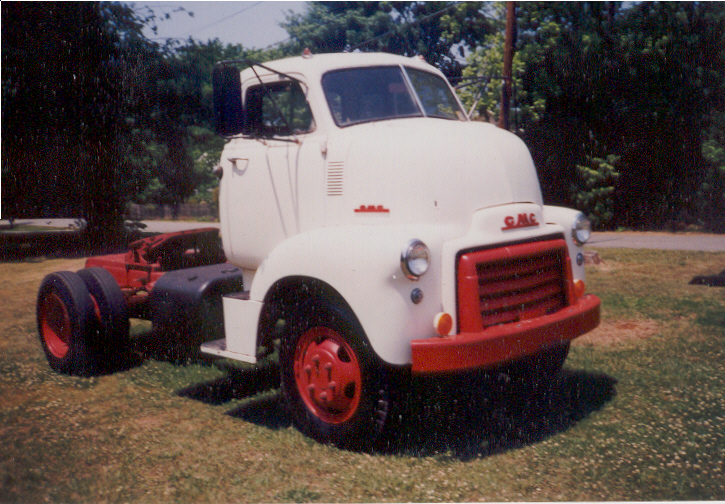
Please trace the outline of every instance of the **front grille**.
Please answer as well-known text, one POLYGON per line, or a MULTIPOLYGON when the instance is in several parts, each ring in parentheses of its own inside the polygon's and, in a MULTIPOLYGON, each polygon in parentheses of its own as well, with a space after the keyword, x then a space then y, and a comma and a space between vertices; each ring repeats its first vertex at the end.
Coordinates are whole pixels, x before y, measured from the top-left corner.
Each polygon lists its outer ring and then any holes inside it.
POLYGON ((461 332, 477 332, 491 326, 521 321, 556 312, 567 305, 567 289, 568 267, 565 241, 560 239, 551 241, 528 243, 493 249, 470 252, 459 256, 458 273, 459 327, 461 332))

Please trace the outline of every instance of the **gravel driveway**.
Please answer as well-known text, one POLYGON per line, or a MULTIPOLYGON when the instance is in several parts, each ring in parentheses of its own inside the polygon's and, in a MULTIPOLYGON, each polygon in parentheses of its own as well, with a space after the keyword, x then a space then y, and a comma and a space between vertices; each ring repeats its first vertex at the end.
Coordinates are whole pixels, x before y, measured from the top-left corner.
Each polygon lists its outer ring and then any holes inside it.
POLYGON ((725 252, 725 235, 720 235, 696 233, 682 233, 678 234, 663 232, 595 232, 587 245, 588 248, 632 248, 670 250, 700 251, 713 252, 725 252))

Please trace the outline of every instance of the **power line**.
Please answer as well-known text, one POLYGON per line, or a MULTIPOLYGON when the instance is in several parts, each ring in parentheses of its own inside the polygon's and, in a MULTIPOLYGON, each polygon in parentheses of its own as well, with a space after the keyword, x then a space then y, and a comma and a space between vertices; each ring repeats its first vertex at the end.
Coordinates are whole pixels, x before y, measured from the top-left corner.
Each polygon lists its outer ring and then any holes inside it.
POLYGON ((194 34, 212 27, 217 25, 230 19, 262 3, 263 2, 259 1, 253 4, 242 9, 234 13, 219 20, 192 31, 188 36, 192 36, 194 34))
MULTIPOLYGON (((428 20, 456 7, 456 3, 442 9, 424 17, 417 20, 411 23, 404 23, 403 26, 414 26, 428 20)), ((346 50, 345 52, 351 52, 359 48, 384 37, 392 34, 397 31, 401 27, 397 27, 387 32, 365 41, 353 47, 346 50)))
POLYGON ((292 40, 292 37, 287 37, 286 39, 273 43, 262 49, 262 51, 265 51, 270 49, 274 47, 282 44, 292 40))

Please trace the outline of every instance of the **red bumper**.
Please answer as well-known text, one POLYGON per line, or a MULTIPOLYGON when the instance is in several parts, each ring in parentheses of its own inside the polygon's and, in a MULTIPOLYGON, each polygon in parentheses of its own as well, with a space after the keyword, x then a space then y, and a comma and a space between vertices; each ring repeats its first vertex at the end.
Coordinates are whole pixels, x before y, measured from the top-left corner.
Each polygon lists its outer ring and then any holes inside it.
POLYGON ((567 342, 593 329, 600 323, 600 299, 593 295, 586 295, 573 304, 555 313, 523 321, 489 327, 478 333, 462 333, 451 336, 415 340, 411 341, 412 351, 412 371, 421 373, 450 371, 483 368, 535 354, 542 349, 561 343, 567 342))

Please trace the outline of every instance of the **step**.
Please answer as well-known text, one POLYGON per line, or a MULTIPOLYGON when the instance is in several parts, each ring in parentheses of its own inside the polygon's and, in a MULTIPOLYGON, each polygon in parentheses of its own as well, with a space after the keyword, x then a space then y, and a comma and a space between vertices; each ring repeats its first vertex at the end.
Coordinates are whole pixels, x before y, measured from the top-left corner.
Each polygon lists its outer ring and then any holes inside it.
POLYGON ((203 343, 200 348, 203 353, 250 363, 256 363, 256 359, 255 357, 227 350, 226 345, 226 339, 224 338, 203 343))

